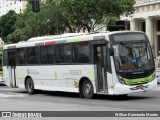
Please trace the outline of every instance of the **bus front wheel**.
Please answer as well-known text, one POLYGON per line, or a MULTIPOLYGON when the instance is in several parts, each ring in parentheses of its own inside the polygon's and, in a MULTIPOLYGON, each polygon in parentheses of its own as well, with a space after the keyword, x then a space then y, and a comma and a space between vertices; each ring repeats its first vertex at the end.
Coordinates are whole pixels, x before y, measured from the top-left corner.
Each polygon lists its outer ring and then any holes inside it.
POLYGON ((93 98, 94 92, 92 83, 88 80, 85 80, 83 83, 82 88, 82 92, 84 97, 88 99, 89 99, 93 98))
POLYGON ((35 93, 34 84, 32 79, 30 78, 28 78, 26 82, 26 87, 27 93, 31 95, 35 93))

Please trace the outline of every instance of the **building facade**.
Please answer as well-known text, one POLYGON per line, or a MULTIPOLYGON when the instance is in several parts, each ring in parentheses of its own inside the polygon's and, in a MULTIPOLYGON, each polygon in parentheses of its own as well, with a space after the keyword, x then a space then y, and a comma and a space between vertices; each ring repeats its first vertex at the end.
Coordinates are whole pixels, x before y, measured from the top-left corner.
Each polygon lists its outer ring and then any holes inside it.
POLYGON ((0 16, 5 15, 9 10, 13 10, 17 13, 22 13, 26 6, 27 2, 26 0, 1 0, 0 3, 0 16))
POLYGON ((125 18, 126 17, 122 18, 127 24, 129 21, 130 25, 130 30, 135 31, 141 31, 145 32, 148 36, 153 49, 154 53, 156 57, 160 56, 160 0, 136 0, 135 9, 135 13, 131 15, 132 16, 125 18))

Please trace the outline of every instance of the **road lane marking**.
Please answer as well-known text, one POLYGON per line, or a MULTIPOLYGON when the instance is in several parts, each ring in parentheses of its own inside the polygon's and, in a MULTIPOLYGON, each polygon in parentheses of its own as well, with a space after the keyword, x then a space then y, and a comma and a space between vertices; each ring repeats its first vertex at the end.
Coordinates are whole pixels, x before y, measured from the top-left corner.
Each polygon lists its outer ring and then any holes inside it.
POLYGON ((29 95, 27 94, 15 93, 0 93, 0 97, 3 97, 1 98, 6 97, 25 97, 29 95))
POLYGON ((158 90, 156 91, 160 90, 160 88, 157 88, 153 90, 158 90))
POLYGON ((0 89, 0 91, 8 91, 13 89, 0 89))

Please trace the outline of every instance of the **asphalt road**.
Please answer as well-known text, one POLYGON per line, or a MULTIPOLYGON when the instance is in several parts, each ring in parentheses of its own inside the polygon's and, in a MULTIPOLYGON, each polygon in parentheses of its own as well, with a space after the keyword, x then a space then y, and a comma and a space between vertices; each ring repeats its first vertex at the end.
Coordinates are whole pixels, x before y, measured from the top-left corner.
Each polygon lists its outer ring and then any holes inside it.
POLYGON ((14 88, 10 88, 6 86, 0 86, 0 103, 1 101, 0 107, 0 111, 160 111, 160 87, 154 90, 145 92, 131 94, 126 97, 122 97, 116 96, 117 97, 112 96, 96 95, 93 99, 89 99, 79 98, 78 94, 73 93, 59 92, 54 92, 44 91, 38 94, 32 95, 28 95, 24 89, 14 88))

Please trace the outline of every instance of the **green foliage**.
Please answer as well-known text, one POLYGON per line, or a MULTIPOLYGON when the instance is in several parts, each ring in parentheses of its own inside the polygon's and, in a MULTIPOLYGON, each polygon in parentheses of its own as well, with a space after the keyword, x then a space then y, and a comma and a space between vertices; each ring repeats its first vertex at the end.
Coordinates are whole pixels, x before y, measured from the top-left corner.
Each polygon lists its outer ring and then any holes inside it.
POLYGON ((38 13, 33 13, 32 11, 31 0, 28 0, 29 3, 28 3, 26 8, 23 13, 17 15, 15 12, 11 11, 5 15, 0 18, 0 27, 1 37, 6 41, 4 42, 13 43, 26 40, 31 37, 39 36, 48 35, 60 34, 66 32, 80 32, 80 30, 91 32, 93 32, 94 31, 97 24, 104 24, 107 26, 108 24, 112 24, 117 20, 119 19, 120 15, 126 15, 126 16, 134 12, 134 8, 133 6, 135 2, 135 0, 50 0, 42 1, 40 4, 40 12, 38 13))
POLYGON ((32 5, 28 4, 26 9, 25 9, 24 13, 18 16, 16 23, 16 27, 19 29, 23 29, 23 30, 28 37, 40 36, 45 35, 58 34, 63 33, 63 32, 65 29, 65 24, 64 26, 65 20, 62 15, 60 11, 59 11, 52 1, 45 3, 41 3, 40 5, 41 11, 38 13, 33 13, 31 10, 31 6, 32 5))
POLYGON ((21 29, 16 29, 15 31, 7 36, 7 43, 16 43, 20 41, 24 41, 29 38, 27 37, 29 36, 26 36, 24 31, 21 29))
POLYGON ((102 22, 107 24, 108 23, 111 23, 112 20, 117 20, 120 16, 121 15, 128 15, 134 12, 134 8, 133 6, 135 2, 135 0, 55 0, 57 6, 58 4, 59 8, 63 9, 63 11, 62 13, 67 20, 69 25, 70 25, 70 31, 74 33, 76 29, 78 29, 77 33, 81 29, 83 28, 84 30, 87 29, 88 31, 89 32, 94 31, 95 26, 96 28, 97 23, 102 23, 102 22), (106 23, 106 20, 108 22, 106 23))
POLYGON ((7 36, 15 30, 15 24, 17 15, 14 11, 10 10, 6 15, 1 16, 0 21, 0 31, 2 39, 6 42, 7 40, 6 41, 7 36))

